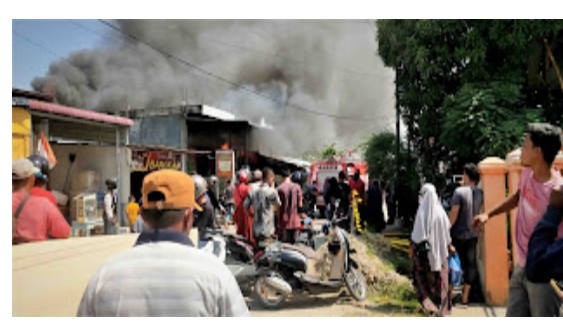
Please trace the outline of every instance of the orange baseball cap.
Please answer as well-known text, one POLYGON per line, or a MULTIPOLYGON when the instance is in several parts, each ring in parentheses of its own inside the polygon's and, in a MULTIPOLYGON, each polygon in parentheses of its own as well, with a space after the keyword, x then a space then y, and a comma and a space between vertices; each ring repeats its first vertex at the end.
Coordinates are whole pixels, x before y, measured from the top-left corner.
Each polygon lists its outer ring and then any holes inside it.
POLYGON ((199 211, 203 209, 195 202, 195 188, 193 179, 188 175, 180 171, 168 169, 164 169, 150 173, 144 177, 142 189, 143 209, 177 209, 194 208, 199 211))

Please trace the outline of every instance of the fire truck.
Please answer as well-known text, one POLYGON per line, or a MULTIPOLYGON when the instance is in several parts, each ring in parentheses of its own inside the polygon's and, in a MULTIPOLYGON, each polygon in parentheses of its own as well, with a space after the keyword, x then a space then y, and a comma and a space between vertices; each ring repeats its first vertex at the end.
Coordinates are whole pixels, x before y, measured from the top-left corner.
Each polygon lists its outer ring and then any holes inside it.
POLYGON ((360 177, 366 186, 366 190, 367 190, 369 178, 368 177, 368 167, 366 162, 361 161, 351 158, 349 154, 348 157, 342 157, 338 160, 334 158, 322 161, 316 161, 311 164, 310 171, 308 178, 308 184, 313 186, 317 192, 316 206, 323 212, 325 205, 323 197, 323 187, 326 179, 329 178, 334 177, 338 179, 338 175, 340 171, 344 171, 348 177, 352 177, 357 169, 360 171, 360 177))

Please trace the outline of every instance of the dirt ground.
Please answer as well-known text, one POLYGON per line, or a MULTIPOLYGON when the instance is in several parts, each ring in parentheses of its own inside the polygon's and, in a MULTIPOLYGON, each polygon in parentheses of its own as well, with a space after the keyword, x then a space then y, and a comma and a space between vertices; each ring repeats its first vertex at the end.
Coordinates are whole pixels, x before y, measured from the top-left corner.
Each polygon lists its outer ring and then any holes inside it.
POLYGON ((305 295, 295 296, 284 302, 281 308, 273 310, 266 309, 253 299, 253 296, 250 292, 246 299, 251 315, 255 317, 401 317, 416 316, 408 311, 402 311, 395 306, 389 303, 373 303, 369 295, 365 301, 361 302, 355 301, 349 294, 344 287, 340 293, 329 293, 321 295, 305 295))

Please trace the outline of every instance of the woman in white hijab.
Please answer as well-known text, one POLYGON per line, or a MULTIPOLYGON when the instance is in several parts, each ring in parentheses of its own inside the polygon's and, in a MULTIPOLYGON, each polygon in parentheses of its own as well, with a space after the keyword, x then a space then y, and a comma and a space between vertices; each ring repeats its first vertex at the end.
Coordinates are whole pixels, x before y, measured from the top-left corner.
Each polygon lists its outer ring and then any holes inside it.
POLYGON ((420 193, 421 199, 411 237, 411 254, 413 258, 413 276, 418 298, 422 305, 428 312, 442 316, 449 315, 451 308, 451 297, 448 280, 448 263, 449 247, 451 243, 449 219, 438 199, 435 187, 431 184, 424 184, 420 193))

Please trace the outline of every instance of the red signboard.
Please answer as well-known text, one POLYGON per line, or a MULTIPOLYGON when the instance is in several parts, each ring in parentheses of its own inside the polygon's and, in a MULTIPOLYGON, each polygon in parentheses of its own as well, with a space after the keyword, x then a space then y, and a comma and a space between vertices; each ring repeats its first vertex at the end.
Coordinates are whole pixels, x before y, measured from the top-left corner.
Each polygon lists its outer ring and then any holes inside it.
POLYGON ((164 151, 154 151, 132 150, 132 156, 131 171, 151 171, 163 169, 172 169, 182 171, 182 154, 164 151))

